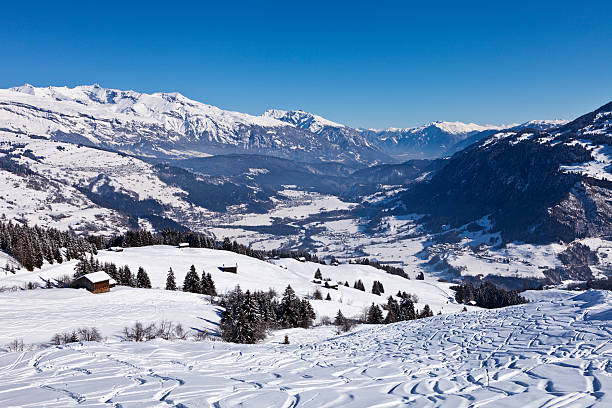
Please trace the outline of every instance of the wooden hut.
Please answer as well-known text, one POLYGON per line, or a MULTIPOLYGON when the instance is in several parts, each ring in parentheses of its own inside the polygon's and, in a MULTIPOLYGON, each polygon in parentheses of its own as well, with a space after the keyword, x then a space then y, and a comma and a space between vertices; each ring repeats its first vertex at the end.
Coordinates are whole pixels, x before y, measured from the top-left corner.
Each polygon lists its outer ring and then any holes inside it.
POLYGON ((237 268, 238 268, 237 264, 234 266, 226 266, 224 265, 219 267, 219 270, 226 272, 237 274, 237 268))
POLYGON ((181 242, 183 243, 179 243, 178 246, 179 249, 185 248, 189 248, 190 246, 191 245, 187 242, 181 242))
POLYGON ((76 279, 75 284, 76 288, 84 288, 91 292, 95 294, 100 293, 109 292, 111 287, 111 280, 114 287, 116 283, 106 272, 100 271, 98 272, 90 273, 82 276, 76 279))

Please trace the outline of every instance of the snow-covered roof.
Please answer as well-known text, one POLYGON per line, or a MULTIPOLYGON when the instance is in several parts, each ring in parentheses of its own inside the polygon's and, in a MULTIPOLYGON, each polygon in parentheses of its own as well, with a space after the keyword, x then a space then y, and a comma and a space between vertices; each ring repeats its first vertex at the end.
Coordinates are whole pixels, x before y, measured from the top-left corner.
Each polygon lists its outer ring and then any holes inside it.
POLYGON ((112 278, 105 272, 104 271, 100 271, 96 272, 83 275, 78 279, 84 278, 88 280, 93 283, 99 283, 105 281, 109 281, 109 283, 112 278))

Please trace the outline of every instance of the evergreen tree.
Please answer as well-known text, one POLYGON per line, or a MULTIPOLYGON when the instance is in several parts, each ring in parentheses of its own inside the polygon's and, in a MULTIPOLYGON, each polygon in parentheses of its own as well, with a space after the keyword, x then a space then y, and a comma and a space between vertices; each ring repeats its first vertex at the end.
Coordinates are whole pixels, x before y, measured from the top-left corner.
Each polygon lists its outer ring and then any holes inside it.
POLYGON ((363 291, 365 291, 365 287, 362 281, 360 279, 355 282, 353 287, 356 289, 363 291))
POLYGON ((173 290, 171 291, 177 290, 177 288, 174 274, 172 268, 170 268, 167 275, 166 285, 165 289, 168 290, 173 290))
POLYGON ((321 280, 323 279, 322 276, 321 272, 319 268, 318 267, 315 273, 314 278, 316 280, 321 280))
POLYGON ((334 320, 334 325, 339 326, 345 325, 346 319, 339 308, 337 315, 334 320))
POLYGON ((319 289, 315 289, 315 290, 313 294, 313 299, 318 300, 322 300, 322 295, 319 289))
POLYGON ((196 270, 194 265, 190 266, 190 270, 185 277, 183 285, 183 291, 187 292, 196 293, 201 293, 201 285, 199 276, 196 270))
POLYGON ((309 328, 312 324, 316 316, 316 315, 310 303, 305 299, 300 300, 299 310, 298 327, 309 328))
POLYGON ((300 306, 300 302, 291 286, 288 285, 283 295, 283 297, 279 306, 279 313, 278 313, 281 326, 284 328, 291 328, 298 327, 300 306))
POLYGON ((136 287, 141 288, 151 288, 151 282, 148 275, 144 269, 145 268, 139 267, 137 274, 136 281, 136 287))
POLYGON ((327 293, 327 295, 325 299, 325 300, 329 301, 333 300, 332 299, 330 295, 330 293, 327 293))
POLYGON ((217 295, 216 288, 214 282, 210 273, 207 274, 203 271, 202 275, 201 286, 202 293, 211 296, 215 296, 217 295))
POLYGON ((391 296, 389 296, 386 308, 388 312, 385 318, 384 323, 389 324, 389 323, 393 323, 399 321, 400 309, 400 307, 397 301, 391 296))
POLYGON ((409 320, 413 320, 416 318, 416 314, 415 310, 414 305, 410 297, 403 297, 400 303, 398 320, 402 321, 409 320))
POLYGON ((383 317, 382 312, 379 306, 372 303, 372 304, 368 311, 367 316, 366 322, 369 324, 379 324, 383 323, 383 317))
POLYGON ((430 308, 429 305, 426 304, 421 312, 418 316, 418 318, 432 317, 433 315, 433 313, 430 308))

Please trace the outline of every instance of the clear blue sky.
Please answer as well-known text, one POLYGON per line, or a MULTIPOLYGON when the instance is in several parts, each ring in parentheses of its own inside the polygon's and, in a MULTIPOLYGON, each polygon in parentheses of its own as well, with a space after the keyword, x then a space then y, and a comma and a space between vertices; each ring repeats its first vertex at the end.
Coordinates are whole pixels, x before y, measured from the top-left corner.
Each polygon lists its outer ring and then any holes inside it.
POLYGON ((612 100, 612 1, 501 2, 385 1, 358 2, 311 1, 257 2, 145 2, 136 6, 125 0, 121 2, 4 1, 0 15, 0 88, 29 83, 39 86, 92 84, 147 92, 178 91, 191 98, 226 108, 260 115, 266 108, 303 109, 349 125, 366 127, 411 126, 435 120, 457 120, 484 123, 507 123, 539 118, 572 118, 612 100))

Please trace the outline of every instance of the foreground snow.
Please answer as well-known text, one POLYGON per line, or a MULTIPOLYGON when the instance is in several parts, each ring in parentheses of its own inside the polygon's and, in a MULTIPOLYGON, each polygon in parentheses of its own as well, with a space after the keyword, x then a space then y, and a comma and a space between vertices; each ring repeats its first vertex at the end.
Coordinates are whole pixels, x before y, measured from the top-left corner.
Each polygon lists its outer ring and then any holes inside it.
POLYGON ((0 332, 0 348, 15 339, 22 339, 27 344, 48 343, 54 334, 73 331, 83 327, 96 327, 102 335, 110 340, 119 339, 125 326, 132 327, 135 322, 158 324, 162 321, 169 321, 175 324, 180 323, 188 334, 192 335, 199 331, 216 332, 222 309, 210 304, 209 296, 155 289, 138 289, 118 286, 107 293, 93 294, 83 289, 42 289, 0 293, 0 314, 3 328, 0 332))
POLYGON ((590 291, 579 295, 560 291, 539 302, 502 309, 460 313, 366 329, 338 337, 286 346, 273 343, 251 346, 212 342, 88 343, 17 353, 0 354, 0 406, 31 406, 64 407, 73 405, 130 407, 139 406, 227 407, 232 406, 265 407, 384 407, 408 405, 418 407, 444 406, 449 407, 604 407, 612 405, 611 322, 612 297, 609 293, 590 291))

